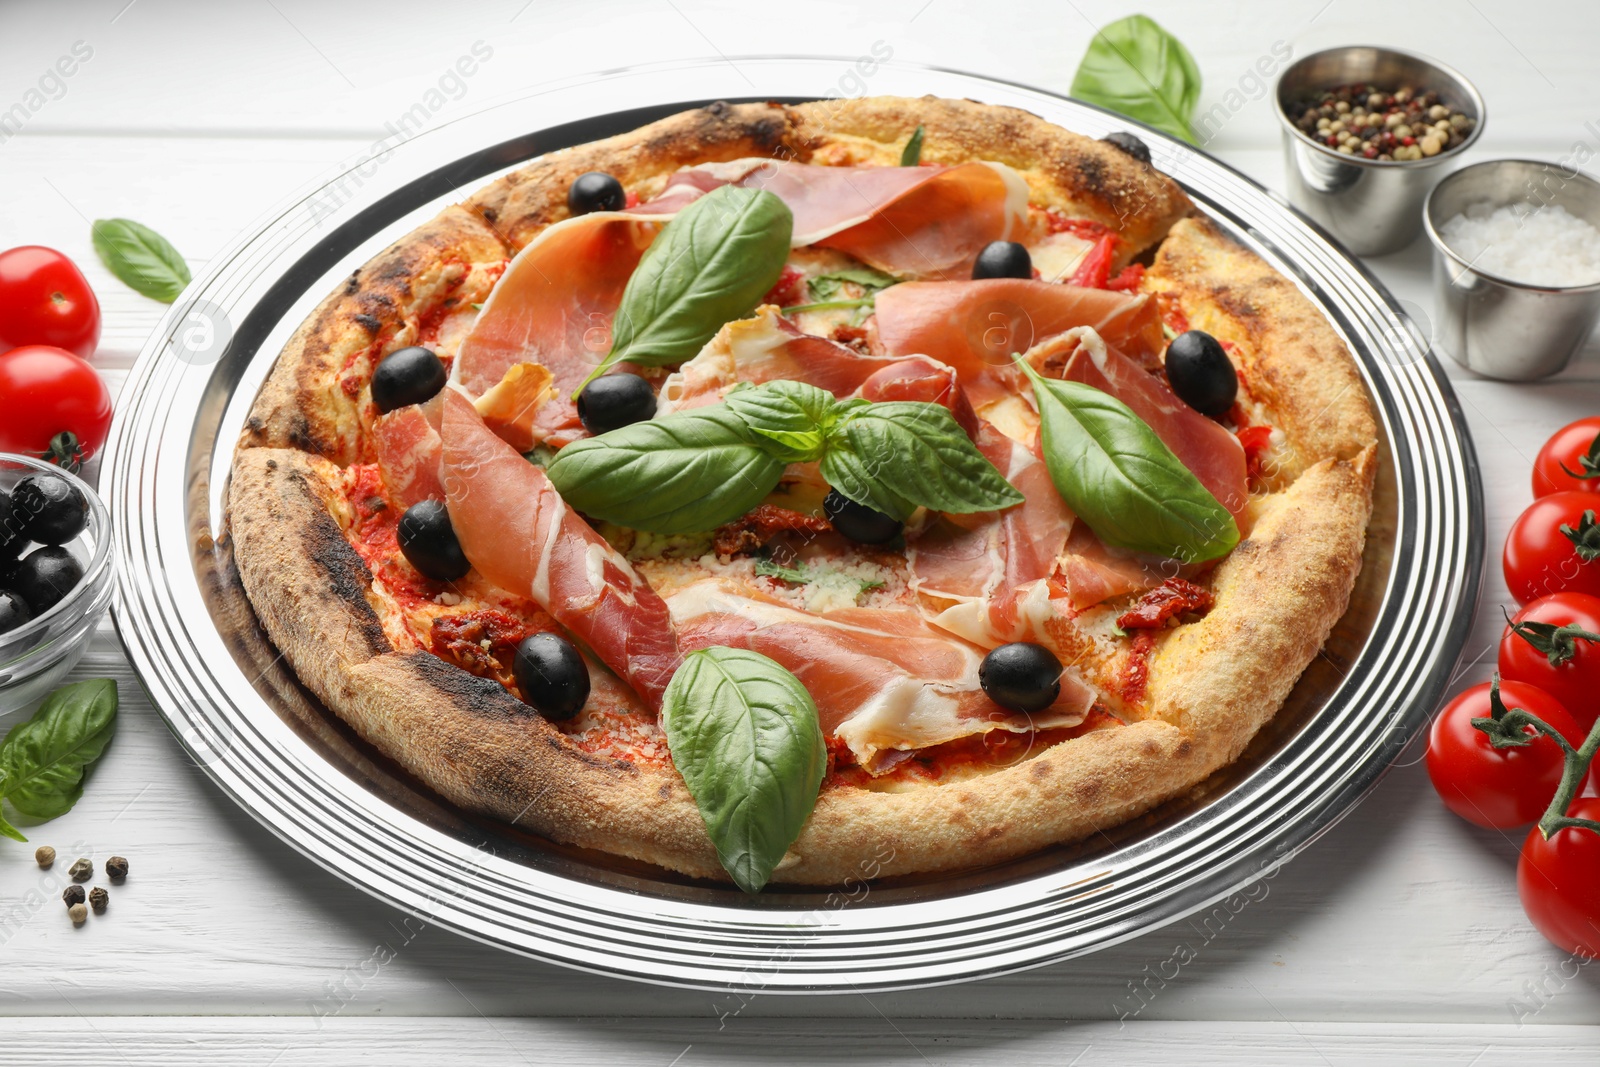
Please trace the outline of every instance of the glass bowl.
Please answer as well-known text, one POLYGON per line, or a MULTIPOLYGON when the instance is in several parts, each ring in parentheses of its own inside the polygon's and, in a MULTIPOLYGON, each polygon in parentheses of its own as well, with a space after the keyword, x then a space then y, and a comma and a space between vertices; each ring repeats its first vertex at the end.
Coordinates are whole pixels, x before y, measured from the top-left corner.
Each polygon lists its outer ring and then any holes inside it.
POLYGON ((21 455, 0 452, 0 487, 9 493, 20 479, 35 472, 46 472, 66 478, 83 493, 89 505, 88 523, 84 531, 65 546, 83 567, 84 575, 77 587, 56 605, 17 629, 0 634, 0 715, 31 705, 52 690, 81 658, 111 601, 115 583, 109 514, 95 491, 81 479, 47 462, 21 455))

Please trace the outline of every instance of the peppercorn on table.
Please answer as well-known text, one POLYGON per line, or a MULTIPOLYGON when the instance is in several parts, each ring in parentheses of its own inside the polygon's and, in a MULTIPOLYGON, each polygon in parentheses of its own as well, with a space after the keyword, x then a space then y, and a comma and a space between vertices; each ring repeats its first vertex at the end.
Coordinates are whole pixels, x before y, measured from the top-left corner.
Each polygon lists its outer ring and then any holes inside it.
MULTIPOLYGON (((1524 920, 1513 881, 1517 836, 1477 829, 1448 814, 1429 788, 1418 743, 1361 806, 1289 865, 1204 913, 1086 958, 1007 978, 922 992, 818 998, 705 993, 629 984, 504 955, 376 902, 281 843, 211 784, 144 699, 108 622, 71 678, 114 677, 123 695, 117 734, 72 811, 0 846, 0 1064, 36 1064, 58 1056, 138 1063, 441 1063, 486 1056, 531 1062, 674 1064, 843 1060, 945 1063, 1328 1063, 1361 1060, 1440 1063, 1593 1063, 1600 1054, 1600 969, 1557 951, 1524 920), (92 863, 80 926, 61 901, 78 858, 92 863), (34 863, 37 845, 57 851, 49 870, 34 863), (126 860, 124 880, 107 876, 111 857, 126 860)), ((1129 12, 1118 6, 1004 2, 979 9, 950 0, 755 14, 738 5, 669 0, 573 8, 518 0, 471 10, 397 1, 371 10, 290 1, 225 8, 115 0, 78 6, 7 4, 0 21, 0 245, 49 244, 82 265, 102 303, 105 330, 94 363, 115 391, 164 307, 124 289, 93 256, 89 219, 134 218, 166 234, 196 267, 275 203, 329 179, 410 116, 432 126, 539 83, 632 63, 711 55, 739 76, 739 56, 770 51, 877 56, 977 71, 1064 92, 1095 27, 1129 12), (478 55, 470 77, 455 62, 478 55)), ((1474 80, 1489 105, 1484 133, 1463 162, 1511 155, 1583 165, 1600 152, 1600 75, 1574 42, 1600 39, 1600 10, 1574 0, 1529 6, 1486 0, 1443 12, 1348 0, 1201 7, 1165 0, 1142 7, 1190 47, 1207 82, 1197 114, 1204 147, 1269 187, 1283 188, 1281 148, 1268 87, 1289 59, 1332 45, 1370 40, 1433 55, 1474 80)), ((1538 384, 1503 385, 1446 363, 1477 445, 1487 505, 1485 595, 1453 688, 1488 679, 1508 595, 1498 562, 1499 539, 1528 501, 1527 465, 1551 430, 1600 408, 1600 344, 1593 339, 1566 372, 1538 384)), ((1427 335, 1433 329, 1428 245, 1368 262, 1427 335)), ((839 95, 870 93, 871 79, 841 60, 839 95)))

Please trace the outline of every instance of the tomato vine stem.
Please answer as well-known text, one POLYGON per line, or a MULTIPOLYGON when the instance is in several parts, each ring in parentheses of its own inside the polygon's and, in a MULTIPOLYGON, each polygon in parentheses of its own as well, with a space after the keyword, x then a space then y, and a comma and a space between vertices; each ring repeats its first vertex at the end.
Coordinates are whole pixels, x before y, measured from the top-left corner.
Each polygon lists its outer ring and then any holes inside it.
POLYGON ((1564 829, 1584 829, 1600 834, 1600 821, 1571 817, 1567 813, 1580 788, 1590 764, 1600 750, 1600 719, 1596 720, 1584 742, 1575 748, 1565 736, 1537 716, 1521 708, 1508 708, 1502 703, 1499 693, 1499 677, 1496 673, 1491 689, 1491 716, 1472 720, 1472 726, 1487 734, 1495 748, 1518 747, 1531 743, 1524 728, 1531 728, 1552 739, 1562 749, 1564 761, 1562 779, 1537 827, 1545 839, 1564 829))

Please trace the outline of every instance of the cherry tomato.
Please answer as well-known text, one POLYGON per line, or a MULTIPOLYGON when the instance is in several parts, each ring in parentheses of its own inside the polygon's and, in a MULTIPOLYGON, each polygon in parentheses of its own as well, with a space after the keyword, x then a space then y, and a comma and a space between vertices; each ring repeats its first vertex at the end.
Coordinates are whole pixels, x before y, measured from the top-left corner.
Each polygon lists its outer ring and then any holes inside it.
POLYGON ((1509 625, 1502 636, 1497 663, 1503 680, 1527 683, 1545 691, 1565 707, 1585 733, 1600 714, 1600 641, 1583 638, 1580 633, 1600 634, 1600 597, 1574 592, 1562 592, 1535 599, 1512 616, 1512 624, 1531 623, 1521 634, 1509 625))
POLYGON ((70 433, 76 438, 76 456, 50 456, 70 466, 93 455, 105 441, 112 415, 111 396, 96 371, 86 362, 62 348, 30 344, 0 355, 0 450, 46 457, 52 450, 52 440, 57 434, 70 433))
POLYGON ((1537 498, 1565 490, 1583 490, 1600 493, 1600 416, 1590 416, 1571 423, 1556 432, 1542 447, 1535 461, 1532 476, 1533 495, 1537 498))
POLYGON ((1536 499, 1513 524, 1504 546, 1503 567, 1508 588, 1520 605, 1539 597, 1566 590, 1600 596, 1600 521, 1600 494, 1582 491, 1561 491, 1536 499))
MULTIPOLYGON (((1439 712, 1431 727, 1426 757, 1428 775, 1447 808, 1464 819, 1487 828, 1509 829, 1525 825, 1542 817, 1561 780, 1565 761, 1560 745, 1530 726, 1524 732, 1536 739, 1526 746, 1494 748, 1488 735, 1473 726, 1472 719, 1491 717, 1491 683, 1481 683, 1460 693, 1439 712)), ((1500 684, 1501 703, 1508 709, 1521 708, 1537 717, 1562 734, 1575 748, 1583 743, 1584 733, 1562 705, 1537 687, 1509 680, 1500 684)))
POLYGON ((0 352, 26 345, 50 345, 65 349, 87 360, 93 353, 100 335, 101 323, 99 304, 84 275, 72 261, 60 252, 41 246, 23 246, 0 252, 0 352))
MULTIPOLYGON (((1590 829, 1573 827, 1559 830, 1547 840, 1537 826, 1530 831, 1522 846, 1517 873, 1518 893, 1525 911, 1532 923, 1547 939, 1568 953, 1591 957, 1600 956, 1600 857, 1600 834, 1590 829)), ((1568 816, 1600 821, 1600 798, 1589 797, 1576 800, 1569 808, 1568 816)))

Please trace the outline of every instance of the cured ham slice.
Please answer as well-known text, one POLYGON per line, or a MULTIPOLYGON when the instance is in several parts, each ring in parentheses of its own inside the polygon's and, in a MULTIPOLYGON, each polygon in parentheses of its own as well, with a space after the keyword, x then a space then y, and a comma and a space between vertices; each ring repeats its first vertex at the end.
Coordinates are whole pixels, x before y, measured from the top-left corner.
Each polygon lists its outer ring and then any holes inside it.
POLYGON ((690 168, 672 176, 663 197, 688 187, 704 192, 724 184, 763 189, 781 198, 794 214, 793 247, 816 245, 840 250, 892 274, 931 278, 969 276, 975 256, 987 243, 1013 236, 1027 221, 1028 190, 1025 181, 1013 169, 997 163, 974 162, 953 166, 905 167, 829 167, 761 159, 748 159, 690 168))
POLYGON ((910 400, 937 403, 949 408, 987 459, 1027 498, 1022 504, 997 512, 963 516, 937 516, 907 537, 911 588, 919 595, 933 624, 985 648, 1016 640, 1050 641, 1045 623, 1053 617, 1049 581, 1075 520, 1051 481, 1046 467, 1022 444, 1007 437, 973 413, 953 369, 925 357, 896 362, 872 375, 858 393, 867 400, 910 400))
POLYGON ((815 700, 825 735, 840 740, 870 773, 882 773, 911 751, 996 730, 1019 732, 1081 723, 1096 694, 1072 673, 1063 674, 1060 698, 1050 707, 1031 716, 1006 712, 984 695, 977 679, 983 650, 934 628, 913 611, 853 608, 809 614, 729 580, 711 578, 698 581, 672 595, 669 604, 685 652, 715 645, 745 648, 770 657, 797 675, 815 700))
POLYGON ((1247 468, 1244 451, 1235 435, 1181 401, 1160 378, 1146 371, 1103 342, 1091 329, 1069 332, 1032 349, 1026 357, 1042 375, 1080 382, 1101 390, 1121 400, 1150 427, 1217 500, 1237 518, 1248 503, 1247 468))
POLYGON ((443 500, 445 496, 440 476, 442 445, 439 429, 443 397, 436 397, 423 405, 409 405, 381 415, 374 423, 373 443, 383 482, 393 503, 403 509, 427 499, 443 500))
POLYGON ((565 504, 541 468, 530 463, 487 428, 469 401, 455 390, 446 389, 443 402, 443 482, 451 521, 466 557, 485 578, 504 589, 530 597, 584 643, 654 709, 659 709, 662 694, 681 658, 670 615, 664 601, 627 561, 565 504))
POLYGON ((718 402, 730 387, 740 382, 758 383, 782 379, 811 383, 840 397, 851 395, 873 372, 893 361, 864 355, 849 347, 821 337, 803 333, 771 305, 763 305, 752 318, 727 323, 699 353, 666 379, 661 389, 658 415, 718 402))
POLYGON ((998 394, 1026 392, 1010 358, 1072 328, 1091 327, 1110 346, 1141 364, 1154 360, 1163 347, 1163 334, 1157 305, 1147 296, 1020 279, 987 279, 970 281, 901 283, 878 293, 875 308, 877 346, 890 355, 923 354, 955 368, 980 411, 998 394))
POLYGON ((1158 587, 1180 572, 1177 561, 1146 555, 1114 551, 1103 544, 1085 524, 1078 524, 1068 538, 1059 558, 1060 576, 1067 589, 1067 600, 1072 610, 1081 611, 1113 598, 1158 587))
POLYGON ((553 378, 553 395, 540 408, 528 429, 530 439, 560 446, 584 434, 570 395, 611 349, 611 324, 629 278, 668 215, 658 206, 643 205, 628 212, 598 212, 569 219, 547 228, 511 260, 462 344, 452 369, 453 380, 475 398, 499 384, 514 365, 530 361, 547 369, 553 378))

